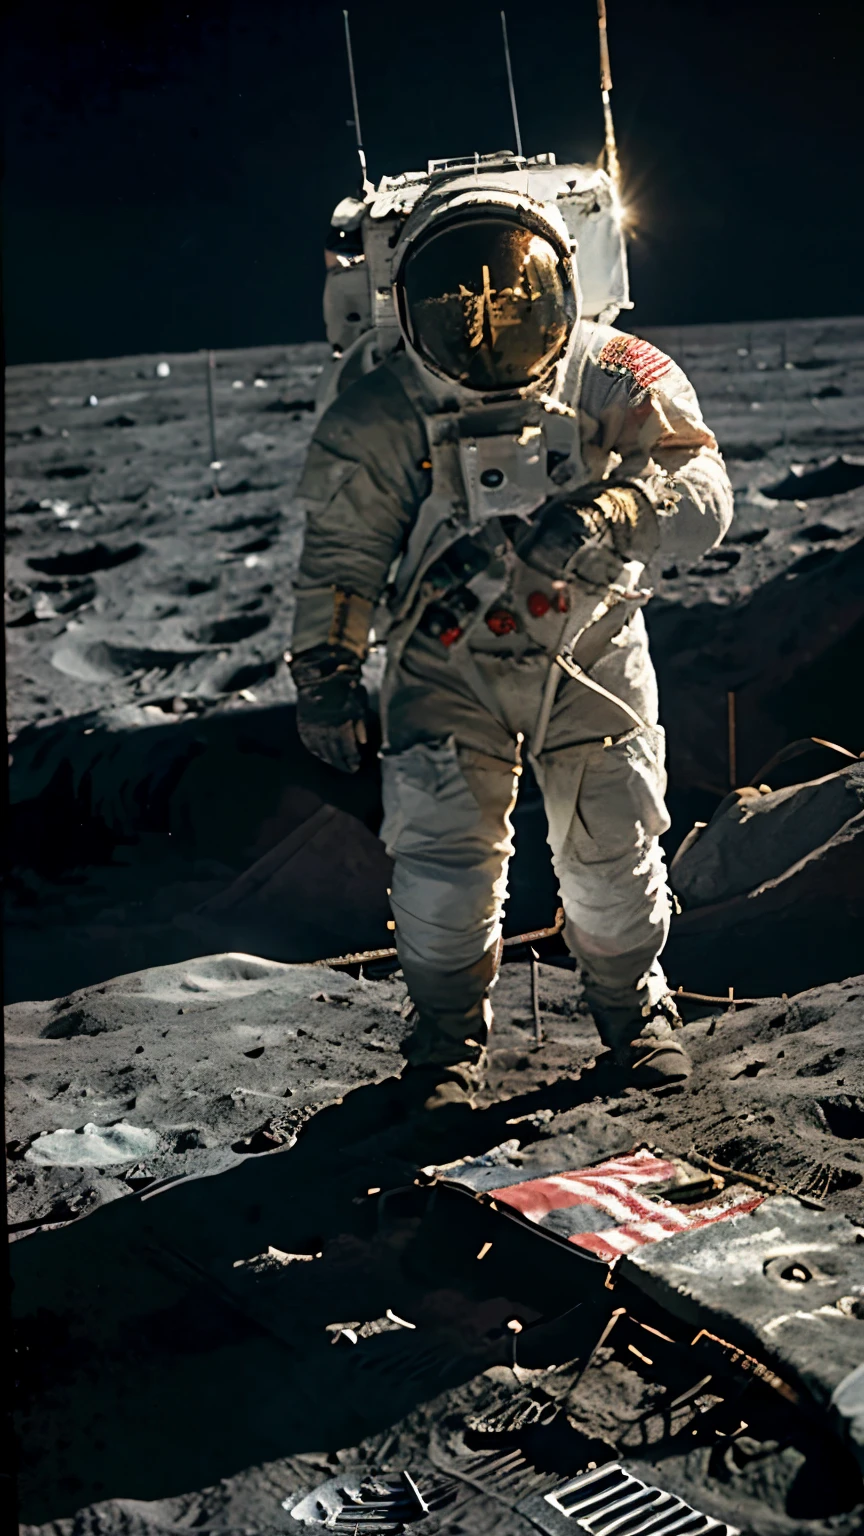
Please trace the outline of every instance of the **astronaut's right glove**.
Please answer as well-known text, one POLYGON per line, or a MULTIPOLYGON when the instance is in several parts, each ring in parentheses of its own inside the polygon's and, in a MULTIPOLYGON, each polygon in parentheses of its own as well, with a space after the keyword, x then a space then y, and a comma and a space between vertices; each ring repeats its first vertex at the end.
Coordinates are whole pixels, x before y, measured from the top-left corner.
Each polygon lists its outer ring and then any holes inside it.
POLYGON ((553 579, 574 575, 600 586, 618 579, 623 563, 630 560, 639 560, 644 564, 651 558, 659 542, 656 513, 648 499, 636 486, 603 484, 551 498, 527 523, 514 527, 511 536, 517 552, 526 563, 553 579))
POLYGON ((297 726, 301 741, 308 751, 330 765, 346 773, 356 773, 361 763, 360 747, 367 742, 366 717, 368 701, 361 679, 361 659, 345 646, 321 644, 292 658, 290 669, 297 691, 297 726))
POLYGON ((625 484, 615 485, 606 486, 593 498, 589 515, 598 534, 608 539, 617 554, 626 561, 637 560, 646 565, 656 552, 659 542, 657 515, 653 504, 638 486, 625 484))

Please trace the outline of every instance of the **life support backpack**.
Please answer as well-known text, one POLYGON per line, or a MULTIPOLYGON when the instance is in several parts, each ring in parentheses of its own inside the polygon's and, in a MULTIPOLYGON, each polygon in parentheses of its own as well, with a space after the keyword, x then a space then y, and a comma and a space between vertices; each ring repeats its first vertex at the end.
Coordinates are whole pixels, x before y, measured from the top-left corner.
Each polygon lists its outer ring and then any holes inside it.
POLYGON ((511 188, 557 209, 574 244, 584 318, 610 325, 622 309, 631 308, 621 204, 608 173, 591 165, 557 165, 553 152, 525 158, 503 151, 492 155, 430 161, 426 171, 387 176, 363 198, 345 197, 335 208, 326 245, 328 265, 323 305, 326 334, 334 356, 322 375, 317 402, 319 413, 353 380, 370 369, 398 347, 400 331, 393 301, 393 255, 403 224, 421 198, 433 188, 436 192, 449 180, 493 173, 496 185, 511 188))

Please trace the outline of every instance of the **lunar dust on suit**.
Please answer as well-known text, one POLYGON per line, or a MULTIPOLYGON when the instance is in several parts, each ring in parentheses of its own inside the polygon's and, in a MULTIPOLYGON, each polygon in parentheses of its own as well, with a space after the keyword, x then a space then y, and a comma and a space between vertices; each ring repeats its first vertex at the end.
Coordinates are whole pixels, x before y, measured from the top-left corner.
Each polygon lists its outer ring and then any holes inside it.
POLYGON ((554 400, 545 395, 469 407, 429 380, 408 352, 396 353, 345 389, 323 415, 313 438, 300 489, 307 516, 293 637, 294 653, 337 639, 365 656, 373 614, 377 639, 385 629, 388 660, 382 695, 383 839, 395 862, 391 899, 400 962, 417 1015, 405 1052, 410 1065, 448 1065, 481 1061, 491 1020, 488 995, 497 971, 517 787, 523 762, 531 761, 545 801, 550 848, 565 916, 564 937, 584 976, 585 994, 604 1044, 614 1047, 630 1036, 668 990, 658 958, 668 935, 670 902, 660 837, 670 824, 665 805, 665 742, 642 608, 650 593, 638 585, 647 560, 692 562, 720 540, 732 519, 732 494, 715 438, 703 422, 694 390, 678 365, 647 343, 608 326, 582 321, 575 332, 554 400), (521 559, 506 534, 508 518, 565 491, 635 482, 654 509, 652 538, 637 560, 556 578, 521 559), (467 534, 487 539, 492 556, 470 585, 477 603, 448 628, 428 623, 435 559, 467 534), (620 600, 586 628, 579 617, 593 613, 609 579, 620 600), (553 659, 581 627, 573 676, 553 659))

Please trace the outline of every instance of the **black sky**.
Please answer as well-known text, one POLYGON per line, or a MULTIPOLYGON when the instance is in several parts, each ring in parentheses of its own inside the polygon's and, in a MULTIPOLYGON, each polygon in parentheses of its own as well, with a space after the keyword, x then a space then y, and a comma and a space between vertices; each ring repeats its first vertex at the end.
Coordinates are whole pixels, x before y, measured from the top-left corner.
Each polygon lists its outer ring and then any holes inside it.
MULTIPOLYGON (((5 307, 9 363, 298 341, 320 337, 321 245, 333 205, 356 181, 340 4, 292 0, 122 0, 13 2, 6 36, 5 307)), ((635 325, 861 313, 862 305, 861 118, 864 8, 859 1, 608 0, 616 120, 627 177, 637 194, 644 229, 631 254, 635 325)), ((513 147, 496 4, 480 0, 350 0, 363 126, 373 175, 423 166, 428 157, 513 147)), ((594 0, 513 5, 507 10, 525 150, 555 150, 560 160, 596 158, 601 140, 594 0)))

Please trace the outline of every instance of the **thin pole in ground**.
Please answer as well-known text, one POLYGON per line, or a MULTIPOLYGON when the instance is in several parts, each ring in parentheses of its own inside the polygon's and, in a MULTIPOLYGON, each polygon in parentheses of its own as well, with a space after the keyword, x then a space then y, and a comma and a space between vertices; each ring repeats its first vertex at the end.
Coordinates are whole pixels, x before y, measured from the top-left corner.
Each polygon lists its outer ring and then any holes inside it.
POLYGON ((206 378, 208 417, 210 444, 210 468, 217 469, 221 467, 218 456, 216 433, 213 381, 215 367, 215 354, 211 349, 205 353, 206 361, 206 378))
POLYGON ((727 693, 727 736, 729 787, 733 789, 737 788, 737 731, 736 708, 736 692, 730 689, 727 693))
POLYGON ((539 1001, 539 957, 536 950, 532 947, 530 951, 531 957, 531 990, 532 1008, 535 1036, 535 1044, 539 1047, 542 1043, 542 1030, 539 1001))

